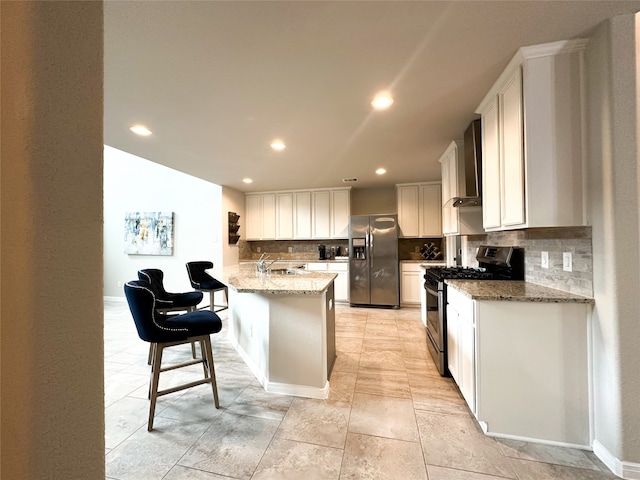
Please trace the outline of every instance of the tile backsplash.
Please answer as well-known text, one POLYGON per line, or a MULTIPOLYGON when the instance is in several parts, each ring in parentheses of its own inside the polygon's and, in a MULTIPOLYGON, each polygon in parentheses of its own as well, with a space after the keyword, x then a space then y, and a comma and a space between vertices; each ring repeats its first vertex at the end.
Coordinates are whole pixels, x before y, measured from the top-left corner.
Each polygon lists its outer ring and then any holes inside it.
POLYGON ((467 236, 463 246, 466 256, 468 266, 478 266, 475 256, 477 248, 482 245, 516 246, 523 247, 525 254, 525 281, 589 297, 593 296, 592 240, 591 233, 591 227, 558 227, 556 228, 539 228, 522 230, 495 232, 482 235, 467 236), (563 252, 572 252, 572 271, 568 272, 563 270, 563 252), (542 268, 541 255, 543 251, 548 252, 549 268, 542 268))

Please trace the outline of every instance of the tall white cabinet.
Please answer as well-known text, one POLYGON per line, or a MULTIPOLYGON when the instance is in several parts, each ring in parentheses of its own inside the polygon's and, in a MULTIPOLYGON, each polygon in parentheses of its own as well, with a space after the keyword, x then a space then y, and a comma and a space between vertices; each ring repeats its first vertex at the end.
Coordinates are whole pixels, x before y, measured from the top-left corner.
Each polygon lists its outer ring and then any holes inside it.
POLYGON ((483 224, 486 231, 542 227, 585 225, 583 177, 583 107, 584 95, 583 75, 584 63, 583 54, 586 40, 572 40, 521 48, 475 111, 481 115, 483 146, 483 224))

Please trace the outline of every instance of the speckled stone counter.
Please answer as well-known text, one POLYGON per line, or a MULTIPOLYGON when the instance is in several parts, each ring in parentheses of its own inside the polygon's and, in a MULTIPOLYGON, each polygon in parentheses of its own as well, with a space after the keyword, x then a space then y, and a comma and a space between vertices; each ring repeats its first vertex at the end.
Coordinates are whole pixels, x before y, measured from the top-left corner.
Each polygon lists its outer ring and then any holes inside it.
POLYGON ((528 282, 520 281, 478 280, 466 280, 448 279, 445 283, 454 288, 471 299, 478 300, 510 301, 525 302, 554 303, 581 303, 594 304, 594 299, 542 286, 528 282))
POLYGON ((214 276, 230 288, 240 293, 278 294, 293 295, 315 295, 326 291, 336 278, 338 274, 308 271, 298 274, 275 273, 277 269, 285 270, 289 268, 295 268, 299 262, 285 262, 272 265, 274 271, 269 275, 257 273, 255 263, 250 263, 226 267, 221 271, 214 271, 214 276))
POLYGON ((403 264, 419 264, 422 268, 441 267, 447 266, 445 260, 401 260, 400 263, 403 264))

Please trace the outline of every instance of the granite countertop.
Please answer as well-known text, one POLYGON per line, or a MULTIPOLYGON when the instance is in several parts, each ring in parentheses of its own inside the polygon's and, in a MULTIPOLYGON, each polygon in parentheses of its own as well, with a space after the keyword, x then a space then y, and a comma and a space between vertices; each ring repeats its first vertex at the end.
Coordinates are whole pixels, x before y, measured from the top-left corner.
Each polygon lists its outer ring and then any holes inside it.
MULTIPOLYGON (((232 289, 240 293, 280 294, 285 295, 302 295, 319 294, 327 290, 337 276, 335 273, 315 272, 303 270, 302 274, 293 274, 271 273, 270 275, 258 274, 254 262, 250 263, 232 266, 221 269, 214 269, 213 276, 232 289)), ((288 262, 281 262, 287 265, 296 265, 304 262, 288 262)), ((284 266, 279 268, 285 269, 288 267, 284 266)))
POLYGON ((400 264, 417 264, 424 268, 437 267, 446 267, 446 260, 424 260, 410 259, 408 260, 400 260, 400 264))
POLYGON ((538 285, 533 283, 522 281, 480 280, 469 280, 447 279, 446 283, 468 297, 477 300, 517 301, 524 302, 559 303, 587 303, 591 304, 595 303, 594 299, 551 288, 538 285))
MULTIPOLYGON (((313 259, 288 259, 284 258, 276 260, 275 264, 281 263, 292 264, 297 264, 299 265, 309 263, 348 263, 350 257, 344 257, 335 257, 335 259, 330 259, 320 260, 315 258, 313 259)), ((243 259, 238 262, 244 264, 252 263, 253 264, 257 263, 257 260, 253 259, 243 259)), ((269 259, 267 263, 270 261, 269 259)))

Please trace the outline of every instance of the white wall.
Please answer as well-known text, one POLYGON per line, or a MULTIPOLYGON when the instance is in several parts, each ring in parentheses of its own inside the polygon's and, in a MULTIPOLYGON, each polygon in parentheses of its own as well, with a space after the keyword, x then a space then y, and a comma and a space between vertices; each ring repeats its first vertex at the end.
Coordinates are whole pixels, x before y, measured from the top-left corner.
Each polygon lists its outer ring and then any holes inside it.
POLYGON ((600 25, 588 43, 585 56, 587 84, 588 141, 588 218, 592 226, 595 311, 593 318, 594 424, 594 451, 617 475, 640 480, 640 382, 638 352, 640 337, 640 296, 637 289, 640 284, 639 156, 638 87, 638 28, 635 14, 612 18, 600 25))
POLYGON ((102 253, 103 2, 2 2, 1 94, 0 223, 1 232, 0 261, 0 476, 5 479, 104 479, 104 427, 102 253))
MULTIPOLYGON (((122 284, 130 279, 137 279, 137 270, 145 268, 160 268, 165 274, 164 284, 167 291, 192 291, 185 265, 189 261, 210 260, 217 266, 222 264, 223 230, 222 207, 222 187, 105 145, 104 150, 104 296, 124 296, 122 284), (174 251, 172 256, 129 255, 124 253, 124 214, 131 211, 174 211, 174 251)), ((209 300, 206 294, 203 303, 209 300)))

